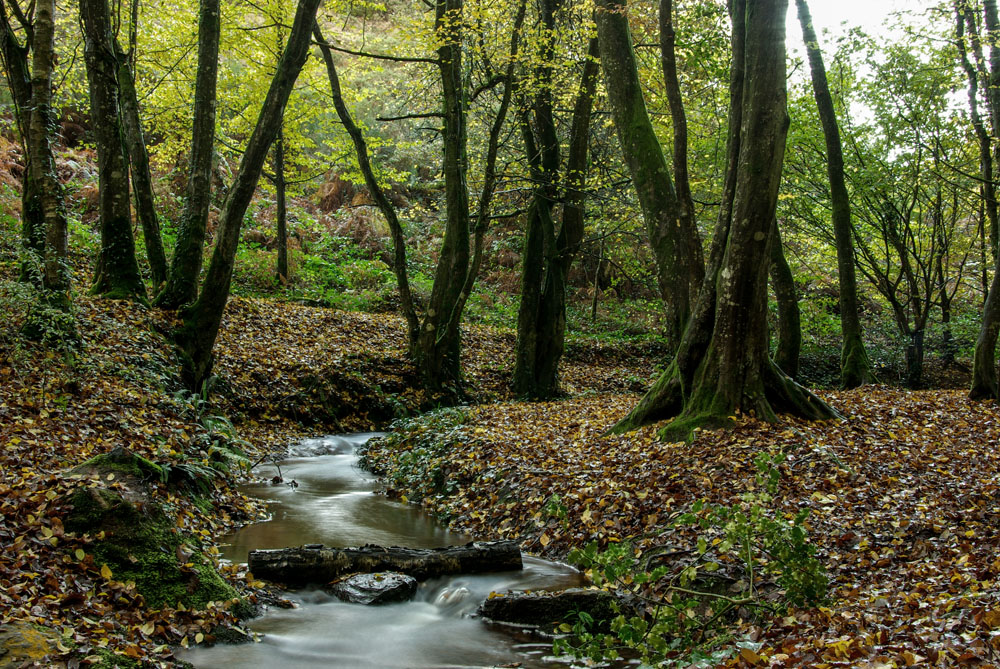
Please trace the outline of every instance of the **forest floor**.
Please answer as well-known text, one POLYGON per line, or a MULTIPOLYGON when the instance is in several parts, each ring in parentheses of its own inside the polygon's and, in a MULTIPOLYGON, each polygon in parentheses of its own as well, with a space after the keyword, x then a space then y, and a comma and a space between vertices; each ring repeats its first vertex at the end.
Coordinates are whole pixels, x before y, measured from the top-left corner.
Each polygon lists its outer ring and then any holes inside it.
MULTIPOLYGON (((438 466, 453 485, 449 495, 427 494, 422 504, 480 538, 517 537, 527 551, 558 558, 594 539, 603 545, 631 539, 642 550, 669 543, 682 551, 695 539, 672 522, 698 499, 729 505, 755 486, 753 459, 760 452, 786 454, 775 505, 781 512, 809 508, 808 532, 832 580, 828 603, 770 619, 753 618, 735 623, 734 633, 753 642, 753 649, 729 659, 732 664, 771 666, 882 666, 997 664, 1000 647, 1000 410, 995 403, 969 402, 961 391, 906 392, 880 387, 822 394, 847 420, 822 423, 787 421, 769 425, 745 417, 733 431, 701 433, 691 445, 660 443, 651 427, 613 438, 602 434, 629 409, 654 372, 662 350, 582 343, 569 347, 563 379, 569 398, 549 403, 514 403, 505 390, 513 344, 512 334, 469 327, 464 352, 469 385, 481 403, 464 410, 464 422, 449 434, 453 448, 438 466), (555 498, 560 514, 545 511, 555 498)), ((252 461, 280 452, 296 437, 325 432, 369 429, 436 402, 412 389, 413 371, 404 360, 403 322, 393 316, 350 313, 263 300, 232 300, 217 351, 219 382, 208 401, 179 389, 174 356, 164 342, 170 318, 140 305, 79 296, 75 306, 82 346, 61 352, 25 342, 15 334, 21 313, 10 313, 0 337, 0 663, 36 659, 45 667, 140 660, 169 666, 172 646, 212 641, 218 625, 239 625, 228 602, 214 602, 202 609, 148 607, 136 588, 93 559, 94 537, 65 530, 69 495, 97 482, 70 469, 119 445, 168 468, 208 472, 215 513, 203 513, 195 500, 154 481, 149 489, 172 513, 179 529, 212 555, 216 535, 261 516, 261 507, 234 490, 241 473, 208 470, 217 447, 238 444, 252 461)), ((261 584, 236 567, 224 574, 252 602, 261 584)), ((392 484, 396 493, 417 497, 402 478, 392 484)), ((390 467, 390 458, 375 448, 369 457, 390 467)))

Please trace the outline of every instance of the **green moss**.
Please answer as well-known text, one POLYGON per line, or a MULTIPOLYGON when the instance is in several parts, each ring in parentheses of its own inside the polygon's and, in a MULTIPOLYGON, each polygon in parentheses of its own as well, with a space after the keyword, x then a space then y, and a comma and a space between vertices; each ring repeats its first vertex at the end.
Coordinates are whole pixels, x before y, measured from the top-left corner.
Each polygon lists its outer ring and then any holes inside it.
POLYGON ((165 481, 166 475, 162 467, 140 456, 134 454, 123 448, 116 448, 109 453, 95 456, 75 469, 79 472, 96 471, 104 473, 113 473, 121 475, 130 475, 144 481, 153 480, 165 481))
POLYGON ((73 494, 70 500, 74 511, 67 517, 66 528, 71 531, 95 534, 103 530, 104 538, 94 543, 90 550, 97 565, 107 564, 116 580, 135 583, 137 590, 151 607, 174 606, 179 602, 188 608, 203 608, 208 602, 231 600, 238 596, 236 591, 221 578, 209 559, 194 547, 187 544, 174 525, 156 504, 144 503, 141 509, 110 490, 84 489, 73 494))
POLYGON ((107 649, 99 649, 95 652, 99 659, 96 663, 89 666, 99 669, 141 669, 144 665, 137 660, 124 655, 118 655, 107 649))

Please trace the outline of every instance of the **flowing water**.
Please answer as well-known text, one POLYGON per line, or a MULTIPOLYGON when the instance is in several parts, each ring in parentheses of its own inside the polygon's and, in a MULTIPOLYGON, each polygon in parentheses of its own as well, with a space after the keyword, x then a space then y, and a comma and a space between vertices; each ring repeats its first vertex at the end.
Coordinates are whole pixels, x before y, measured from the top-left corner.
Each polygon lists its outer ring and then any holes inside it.
MULTIPOLYGON (((581 585, 580 574, 568 566, 525 556, 523 571, 454 576, 422 582, 415 598, 410 602, 373 607, 343 603, 319 589, 304 589, 287 594, 296 605, 294 609, 272 609, 250 623, 251 630, 262 635, 260 643, 192 649, 181 656, 199 668, 343 668, 490 667, 499 666, 546 667, 555 665, 550 643, 469 617, 491 591, 557 589, 581 585)), ((271 520, 246 527, 224 539, 223 557, 236 562, 245 562, 250 549, 283 547, 314 543, 342 547, 369 543, 427 548, 466 543, 471 538, 442 528, 417 509, 374 493, 375 477, 357 467, 356 447, 365 443, 373 434, 355 434, 304 440, 291 449, 289 459, 279 464, 284 483, 250 485, 245 491, 270 502, 271 520)), ((260 472, 269 477, 278 473, 274 466, 264 465, 260 472)))

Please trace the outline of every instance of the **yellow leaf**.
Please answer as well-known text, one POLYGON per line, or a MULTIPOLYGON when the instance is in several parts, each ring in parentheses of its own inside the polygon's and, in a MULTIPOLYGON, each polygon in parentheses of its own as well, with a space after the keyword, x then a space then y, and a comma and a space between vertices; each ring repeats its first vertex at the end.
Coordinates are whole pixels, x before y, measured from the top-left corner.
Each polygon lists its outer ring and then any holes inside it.
POLYGON ((109 568, 107 564, 103 564, 100 571, 101 575, 104 579, 109 580, 112 578, 112 572, 110 568, 109 568))
POLYGON ((75 557, 79 560, 83 560, 85 557, 85 553, 82 548, 77 548, 74 553, 75 557))
POLYGON ((744 660, 753 665, 759 664, 761 660, 760 656, 753 650, 749 648, 745 647, 741 649, 740 654, 744 660))
POLYGON ((539 541, 543 547, 547 546, 550 542, 548 535, 544 533, 539 537, 539 541))
POLYGON ((106 480, 111 481, 115 478, 115 476, 113 472, 107 474, 106 480))
POLYGON ((195 638, 195 642, 197 643, 201 643, 204 639, 204 634, 200 632, 196 634, 195 638))

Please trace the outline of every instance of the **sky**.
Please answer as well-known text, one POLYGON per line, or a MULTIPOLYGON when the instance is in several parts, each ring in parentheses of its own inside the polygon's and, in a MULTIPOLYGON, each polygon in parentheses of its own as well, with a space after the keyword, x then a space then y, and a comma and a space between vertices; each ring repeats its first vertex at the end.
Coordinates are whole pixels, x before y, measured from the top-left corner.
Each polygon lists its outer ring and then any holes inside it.
MULTIPOLYGON (((929 0, 812 0, 808 3, 813 22, 821 41, 824 29, 830 30, 833 35, 843 34, 846 27, 860 26, 871 34, 877 34, 884 19, 892 13, 901 10, 918 10, 934 4, 929 0)), ((790 0, 787 20, 789 45, 794 49, 800 48, 802 40, 797 17, 794 0, 790 0)))

